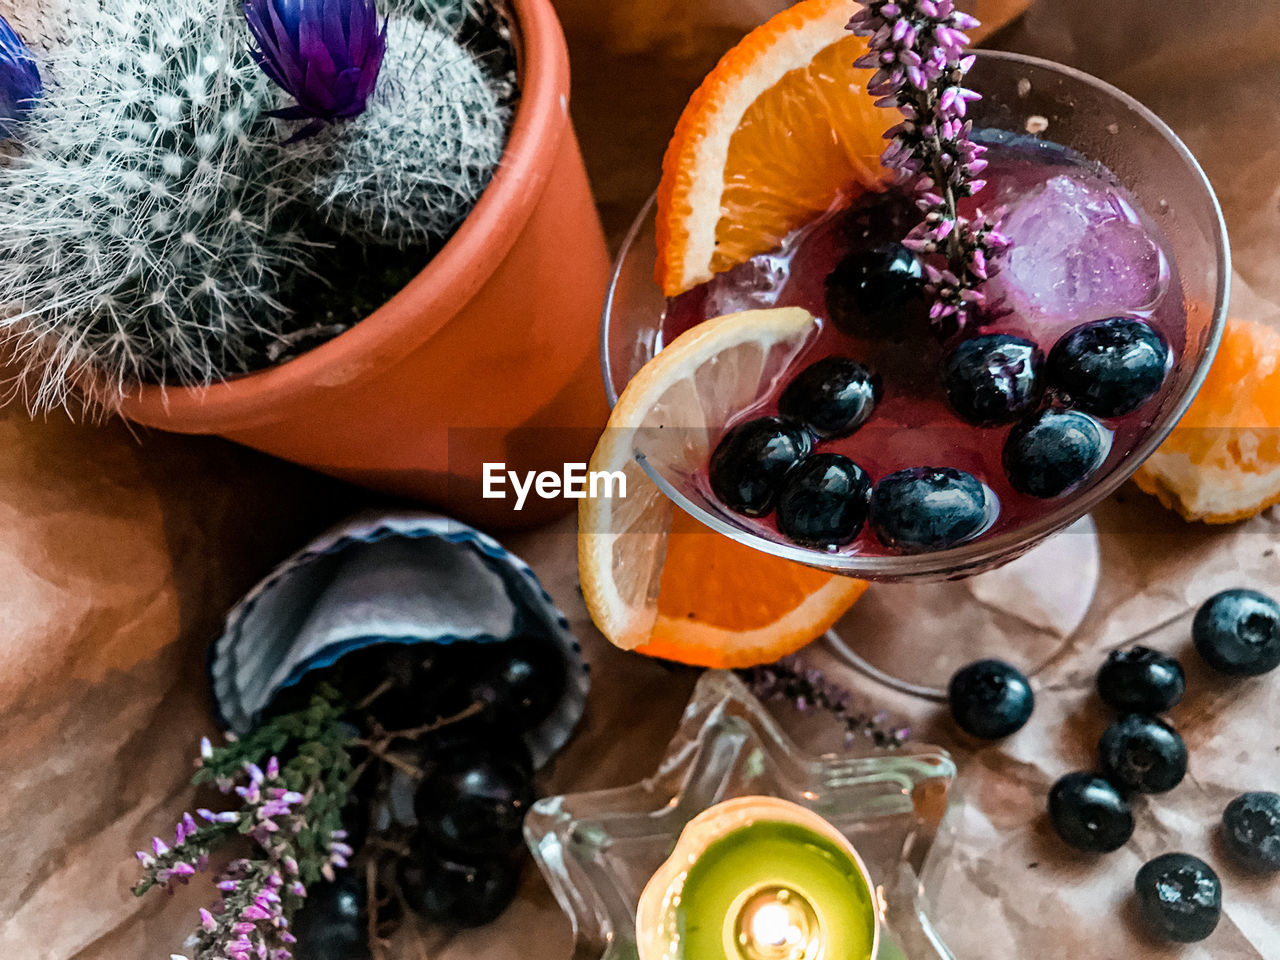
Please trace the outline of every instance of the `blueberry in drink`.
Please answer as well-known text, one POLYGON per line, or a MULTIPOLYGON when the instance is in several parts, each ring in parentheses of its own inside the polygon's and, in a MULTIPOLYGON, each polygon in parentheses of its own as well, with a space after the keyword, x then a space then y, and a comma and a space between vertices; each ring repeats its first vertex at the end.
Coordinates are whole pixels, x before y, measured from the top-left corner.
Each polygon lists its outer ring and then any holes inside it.
POLYGON ((1099 421, 1085 413, 1073 410, 1047 409, 1015 426, 1007 437, 1002 456, 1005 474, 1011 486, 1020 493, 1040 499, 1054 499, 1075 490, 1097 472, 1105 461, 1111 445, 1110 433, 1099 421))
POLYGON ((777 511, 777 521, 780 531, 794 542, 817 549, 829 549, 841 546, 851 541, 861 529, 867 515, 871 484, 865 472, 849 459, 838 454, 820 453, 806 458, 787 477, 780 496, 777 511))
POLYGON ((884 478, 876 484, 871 497, 871 523, 877 538, 884 546, 905 551, 935 550, 957 545, 974 539, 989 525, 992 509, 991 497, 986 487, 971 474, 947 467, 918 467, 897 472, 884 478))
POLYGON ((777 417, 763 417, 739 424, 728 431, 720 441, 712 455, 709 468, 710 484, 718 499, 732 510, 745 516, 760 517, 772 512, 786 474, 808 453, 812 445, 809 435, 797 425, 777 417))
POLYGON ((819 437, 829 439, 850 435, 870 419, 882 392, 880 378, 854 359, 833 356, 819 360, 801 372, 783 391, 778 400, 779 414, 802 424, 819 437))
POLYGON ((918 257, 901 243, 889 242, 872 249, 852 252, 839 262, 823 281, 827 314, 838 329, 851 335, 900 338, 905 329, 904 316, 925 310, 923 269, 918 257))
POLYGON ((1021 337, 999 334, 985 334, 961 342, 947 359, 943 376, 949 402, 959 416, 970 423, 987 426, 1014 422, 1037 407, 1044 391, 1043 369, 1044 353, 1034 342, 1021 337))

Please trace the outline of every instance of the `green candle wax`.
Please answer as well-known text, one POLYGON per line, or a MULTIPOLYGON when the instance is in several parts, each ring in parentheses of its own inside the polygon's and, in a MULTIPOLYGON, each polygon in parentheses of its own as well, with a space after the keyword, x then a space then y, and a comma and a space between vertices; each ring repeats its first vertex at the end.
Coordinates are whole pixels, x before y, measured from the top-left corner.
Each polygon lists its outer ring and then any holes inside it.
POLYGON ((875 941, 876 925, 873 895, 855 858, 835 841, 802 825, 783 821, 761 820, 742 826, 710 843, 690 867, 674 906, 679 956, 688 960, 870 960, 875 941))

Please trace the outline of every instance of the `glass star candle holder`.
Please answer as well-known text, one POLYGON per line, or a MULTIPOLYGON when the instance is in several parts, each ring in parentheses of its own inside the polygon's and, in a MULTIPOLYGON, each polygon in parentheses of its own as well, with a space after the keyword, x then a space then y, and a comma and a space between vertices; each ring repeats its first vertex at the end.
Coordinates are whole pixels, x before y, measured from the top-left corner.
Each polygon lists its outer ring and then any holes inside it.
POLYGON ((686 826, 711 807, 739 797, 775 797, 801 806, 829 823, 858 852, 871 881, 880 930, 878 960, 953 960, 928 918, 927 878, 939 862, 938 839, 957 773, 950 757, 943 750, 918 744, 871 757, 805 754, 739 679, 729 672, 707 672, 700 681, 658 769, 647 780, 619 788, 543 798, 531 810, 525 822, 526 839, 555 896, 571 920, 576 944, 572 960, 637 960, 636 913, 644 889, 669 858, 686 826))

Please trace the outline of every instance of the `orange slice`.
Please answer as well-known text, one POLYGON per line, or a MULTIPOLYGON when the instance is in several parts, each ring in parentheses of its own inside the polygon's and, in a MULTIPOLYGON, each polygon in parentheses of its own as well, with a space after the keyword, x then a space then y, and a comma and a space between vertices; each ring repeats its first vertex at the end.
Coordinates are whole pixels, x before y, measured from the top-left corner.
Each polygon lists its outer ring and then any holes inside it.
POLYGON ((1245 520, 1280 501, 1280 331, 1256 322, 1229 320, 1209 375, 1189 410, 1169 437, 1133 476, 1139 487, 1188 520, 1215 524, 1245 520))
POLYGON ((676 295, 757 254, 773 250, 793 230, 835 206, 843 195, 880 187, 889 177, 879 163, 884 132, 901 119, 894 110, 878 108, 864 87, 872 72, 852 65, 866 51, 866 42, 845 29, 857 5, 846 0, 801 0, 753 31, 723 58, 691 98, 679 122, 664 161, 657 208, 658 259, 655 277, 668 296, 676 295))
POLYGON ((695 665, 729 668, 772 662, 822 635, 863 593, 866 583, 832 575, 760 552, 712 531, 674 505, 641 467, 637 454, 654 464, 683 465, 688 471, 703 468, 722 425, 767 389, 816 330, 816 320, 803 309, 785 308, 736 314, 705 322, 676 339, 638 372, 621 395, 588 468, 593 473, 622 474, 626 496, 584 498, 580 508, 578 542, 580 582, 589 612, 600 631, 616 646, 695 665))

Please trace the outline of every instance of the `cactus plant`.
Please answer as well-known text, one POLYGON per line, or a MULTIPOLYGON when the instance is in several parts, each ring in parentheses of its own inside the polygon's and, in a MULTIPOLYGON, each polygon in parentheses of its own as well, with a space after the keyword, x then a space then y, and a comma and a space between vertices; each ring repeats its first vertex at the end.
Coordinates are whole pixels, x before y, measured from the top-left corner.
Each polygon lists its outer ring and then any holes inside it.
POLYGON ((269 159, 278 151, 277 133, 261 114, 276 99, 269 81, 249 57, 242 19, 224 0, 76 0, 71 35, 47 59, 50 82, 23 129, 23 151, 0 170, 0 328, 27 365, 26 397, 35 411, 67 404, 74 383, 87 401, 111 405, 136 381, 201 386, 246 369, 286 324, 288 312, 281 301, 282 282, 306 267, 309 246, 296 230, 287 195, 274 183, 269 159))
POLYGON ((470 211, 490 179, 505 147, 509 110, 499 86, 444 27, 398 12, 389 18, 385 54, 378 83, 363 114, 284 147, 280 172, 336 230, 366 243, 383 243, 403 247, 434 245, 447 238, 470 211))
POLYGON ((306 281, 323 246, 338 234, 341 244, 392 243, 408 257, 447 238, 479 198, 503 151, 514 90, 508 76, 492 78, 480 64, 493 50, 466 51, 457 40, 501 22, 496 0, 378 0, 389 13, 387 60, 366 110, 358 116, 325 118, 323 130, 294 144, 283 143, 300 125, 270 116, 290 113, 288 100, 256 62, 238 0, 64 0, 67 26, 41 62, 46 90, 23 124, 21 149, 7 148, 0 179, 0 335, 26 367, 19 381, 34 412, 67 405, 77 395, 91 408, 115 406, 137 383, 198 387, 264 366, 339 328, 312 317, 306 281), (333 229, 310 236, 317 215, 333 229))

